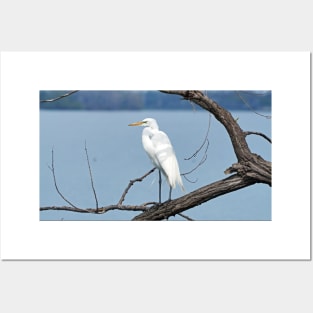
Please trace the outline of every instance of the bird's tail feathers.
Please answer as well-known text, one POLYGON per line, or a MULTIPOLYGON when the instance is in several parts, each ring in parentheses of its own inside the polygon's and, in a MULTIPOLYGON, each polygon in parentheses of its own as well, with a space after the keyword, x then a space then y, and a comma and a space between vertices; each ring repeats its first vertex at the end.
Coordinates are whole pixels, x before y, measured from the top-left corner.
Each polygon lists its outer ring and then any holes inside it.
POLYGON ((176 186, 176 182, 179 185, 183 193, 185 190, 180 173, 178 164, 176 158, 172 158, 171 161, 171 166, 168 167, 168 171, 170 171, 170 173, 166 173, 169 185, 173 188, 177 187, 176 186))
POLYGON ((187 190, 185 190, 180 174, 179 177, 177 180, 177 182, 181 189, 184 194, 186 191, 187 190))

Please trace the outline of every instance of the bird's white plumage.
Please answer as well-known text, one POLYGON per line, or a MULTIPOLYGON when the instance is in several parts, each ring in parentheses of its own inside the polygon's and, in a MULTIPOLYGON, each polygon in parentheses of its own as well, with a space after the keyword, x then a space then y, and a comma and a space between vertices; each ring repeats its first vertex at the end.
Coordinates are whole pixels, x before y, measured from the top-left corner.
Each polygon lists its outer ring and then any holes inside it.
POLYGON ((154 165, 158 168, 165 177, 168 183, 171 188, 175 188, 177 183, 181 188, 184 191, 183 183, 181 178, 178 164, 173 147, 166 133, 162 131, 160 131, 157 123, 155 119, 147 118, 142 121, 130 124, 129 126, 143 126, 145 127, 142 133, 142 142, 144 149, 154 165))

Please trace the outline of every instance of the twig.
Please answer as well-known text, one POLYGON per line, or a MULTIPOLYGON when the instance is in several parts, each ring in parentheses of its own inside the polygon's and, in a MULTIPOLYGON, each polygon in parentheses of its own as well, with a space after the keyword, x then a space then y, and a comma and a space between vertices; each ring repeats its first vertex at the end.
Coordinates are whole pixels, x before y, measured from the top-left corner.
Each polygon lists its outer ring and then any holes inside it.
POLYGON ((207 158, 207 154, 206 153, 208 149, 209 144, 208 146, 207 144, 206 148, 205 153, 201 160, 193 169, 188 172, 183 173, 180 175, 184 176, 187 175, 191 173, 197 169, 199 167, 205 162, 207 158))
POLYGON ((201 146, 198 148, 194 154, 187 158, 184 158, 184 160, 189 160, 197 156, 197 155, 202 149, 206 142, 207 142, 208 145, 209 143, 208 136, 210 128, 211 122, 211 115, 209 112, 209 123, 208 128, 206 133, 205 138, 201 146))
POLYGON ((96 192, 94 186, 92 174, 89 160, 88 153, 86 145, 86 140, 85 142, 85 149, 86 155, 89 171, 91 182, 91 184, 94 196, 96 203, 96 210, 98 210, 98 202, 96 192))
POLYGON ((186 176, 188 175, 195 171, 198 168, 206 161, 207 157, 207 153, 209 145, 209 142, 208 137, 211 124, 211 115, 209 112, 209 122, 207 131, 203 142, 193 155, 188 158, 183 159, 186 160, 190 160, 191 158, 195 158, 198 154, 203 148, 205 145, 205 149, 204 154, 202 158, 198 164, 192 169, 188 172, 182 173, 181 175, 188 181, 192 183, 194 183, 198 180, 192 181, 186 176))
POLYGON ((78 210, 80 210, 79 208, 74 205, 64 197, 60 191, 59 191, 56 180, 54 166, 54 151, 52 148, 52 164, 51 168, 49 165, 49 169, 52 171, 54 180, 55 187, 58 193, 62 198, 65 201, 74 208, 78 210))
POLYGON ((250 131, 246 131, 243 133, 247 136, 248 135, 255 134, 253 135, 258 135, 264 138, 271 143, 272 143, 271 139, 267 136, 265 134, 258 132, 250 131))
POLYGON ((131 179, 128 185, 124 191, 118 203, 118 205, 121 205, 125 199, 125 197, 131 187, 134 183, 139 181, 141 182, 142 180, 153 172, 155 171, 156 167, 155 167, 141 177, 140 178, 136 178, 132 180, 131 179))
POLYGON ((199 180, 198 179, 192 180, 186 176, 188 173, 185 173, 181 174, 187 181, 194 184, 195 183, 199 180))
POLYGON ((73 90, 75 91, 71 91, 58 97, 52 99, 40 100, 40 102, 53 102, 65 97, 69 96, 74 93, 78 92, 80 90, 73 90))
POLYGON ((159 204, 159 202, 146 202, 142 204, 140 205, 142 206, 155 205, 159 204))
POLYGON ((236 91, 237 94, 246 106, 254 113, 263 117, 268 118, 266 119, 271 119, 271 116, 270 115, 266 115, 256 112, 251 106, 248 102, 249 101, 246 101, 240 93, 241 92, 243 91, 236 91))
POLYGON ((178 213, 178 215, 186 219, 186 220, 193 221, 193 219, 184 214, 180 213, 178 213))

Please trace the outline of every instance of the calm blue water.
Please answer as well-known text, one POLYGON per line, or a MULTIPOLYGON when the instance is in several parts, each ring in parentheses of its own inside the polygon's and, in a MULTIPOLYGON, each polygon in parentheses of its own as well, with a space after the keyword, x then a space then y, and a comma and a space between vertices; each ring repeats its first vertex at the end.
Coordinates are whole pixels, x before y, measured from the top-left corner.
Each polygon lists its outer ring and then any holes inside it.
MULTIPOLYGON (((190 171, 201 160, 203 153, 199 152, 199 156, 188 161, 184 160, 192 155, 202 145, 209 123, 209 113, 198 109, 191 111, 75 111, 40 111, 40 206, 63 206, 68 204, 56 193, 51 172, 48 167, 51 163, 51 149, 54 148, 54 164, 58 186, 63 195, 75 205, 82 208, 95 208, 95 202, 91 186, 84 145, 86 141, 96 191, 100 206, 117 203, 130 180, 141 176, 153 167, 142 147, 141 140, 142 127, 127 127, 129 123, 151 117, 157 119, 160 129, 168 134, 174 147, 180 166, 181 173, 190 171)), ((271 188, 265 185, 259 184, 222 196, 183 213, 193 218, 200 220, 271 220, 271 188)), ((206 162, 188 177, 193 183, 183 180, 187 192, 226 177, 223 171, 236 161, 230 141, 224 129, 212 116, 209 133, 209 144, 206 162)), ((52 211, 40 212, 40 220, 128 220, 139 213, 114 211, 99 215, 52 211)), ((124 204, 140 204, 145 202, 158 200, 158 184, 157 171, 140 183, 136 183, 127 194, 124 204)), ((243 129, 262 132, 271 137, 271 120, 263 118, 253 113, 239 112, 231 112, 243 129)), ((259 136, 248 136, 248 142, 252 151, 261 155, 267 160, 271 160, 271 145, 259 136)), ((164 181, 162 199, 168 199, 168 186, 164 181)), ((180 197, 181 192, 178 188, 172 192, 172 198, 180 197)), ((180 216, 172 219, 181 220, 180 216)))

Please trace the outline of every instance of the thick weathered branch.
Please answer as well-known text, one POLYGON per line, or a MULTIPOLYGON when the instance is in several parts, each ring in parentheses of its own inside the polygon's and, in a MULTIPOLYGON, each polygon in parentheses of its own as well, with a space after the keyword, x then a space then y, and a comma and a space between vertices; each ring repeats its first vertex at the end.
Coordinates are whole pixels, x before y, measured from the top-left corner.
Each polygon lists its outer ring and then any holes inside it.
POLYGON ((255 154, 253 154, 250 160, 243 162, 236 163, 224 171, 225 174, 238 173, 240 176, 249 178, 255 180, 255 182, 269 184, 267 185, 271 186, 271 162, 265 160, 259 156, 255 154))
POLYGON ((216 119, 224 126, 230 137, 238 162, 238 166, 233 165, 230 169, 226 170, 226 173, 231 173, 236 172, 244 177, 255 179, 255 182, 265 183, 271 186, 271 162, 266 161, 258 155, 251 152, 246 141, 246 133, 242 130, 236 120, 232 117, 231 113, 220 106, 214 101, 206 96, 200 91, 169 90, 161 92, 172 94, 176 94, 182 96, 184 99, 192 101, 213 114, 216 119))
POLYGON ((224 179, 213 183, 198 189, 181 197, 168 202, 161 203, 154 206, 142 213, 135 217, 133 220, 160 220, 167 219, 171 216, 174 216, 189 209, 215 198, 224 194, 229 193, 256 183, 254 179, 245 179, 237 174, 224 179))
POLYGON ((245 139, 245 135, 236 121, 232 116, 230 112, 220 106, 214 101, 206 96, 200 91, 182 91, 173 90, 165 91, 161 91, 165 93, 181 95, 184 99, 192 101, 213 114, 216 119, 225 127, 229 135, 232 142, 235 153, 237 157, 238 161, 245 160, 247 159, 247 155, 252 154, 245 139))

